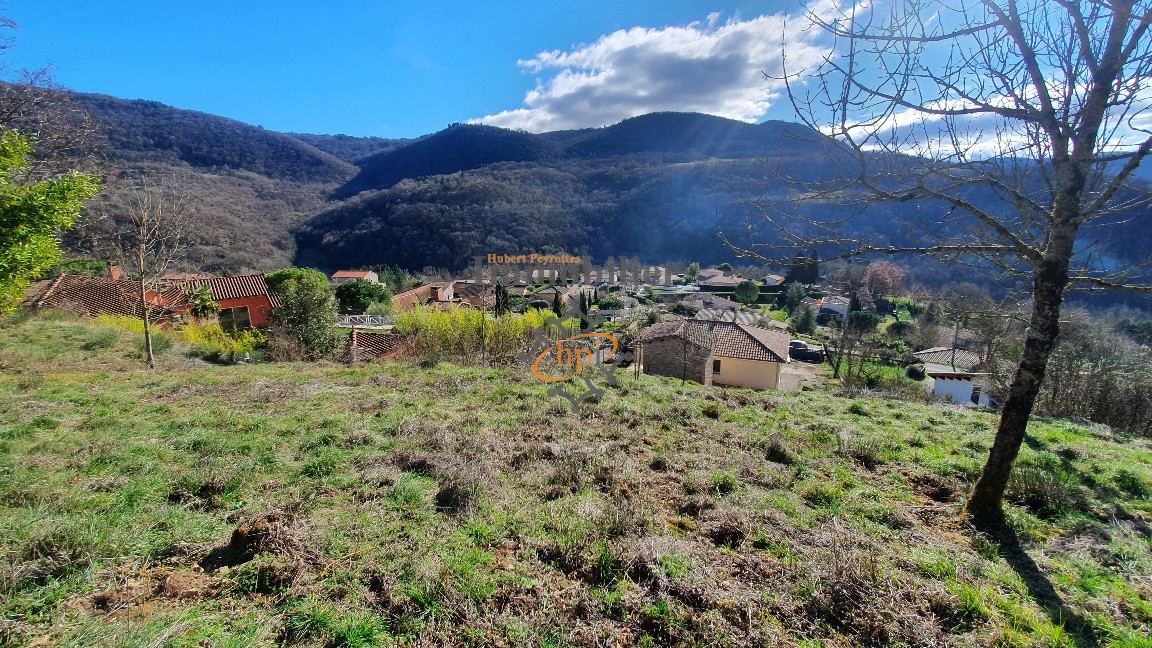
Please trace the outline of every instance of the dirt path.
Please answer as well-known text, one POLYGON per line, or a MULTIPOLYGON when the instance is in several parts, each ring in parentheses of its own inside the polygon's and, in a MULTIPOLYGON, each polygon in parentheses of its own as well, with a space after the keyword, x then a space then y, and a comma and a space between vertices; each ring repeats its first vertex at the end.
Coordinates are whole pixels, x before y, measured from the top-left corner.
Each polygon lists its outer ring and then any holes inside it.
POLYGON ((782 365, 779 390, 784 391, 800 391, 805 386, 815 387, 824 381, 823 365, 813 364, 796 361, 782 365))

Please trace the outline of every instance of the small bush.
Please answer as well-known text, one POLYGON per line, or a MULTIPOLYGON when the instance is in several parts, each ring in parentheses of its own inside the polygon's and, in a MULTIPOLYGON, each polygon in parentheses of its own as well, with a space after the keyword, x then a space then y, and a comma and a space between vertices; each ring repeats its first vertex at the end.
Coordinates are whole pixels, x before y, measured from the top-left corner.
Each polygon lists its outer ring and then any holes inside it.
POLYGON ((707 417, 711 419, 718 419, 721 413, 719 404, 713 401, 705 403, 702 407, 702 413, 707 417))
POLYGON ((905 374, 909 379, 917 381, 923 381, 926 377, 926 370, 924 364, 913 364, 906 367, 905 374))
POLYGON ((260 331, 251 329, 226 332, 217 324, 187 325, 179 331, 185 341, 193 345, 194 354, 209 361, 231 360, 267 347, 268 343, 267 337, 260 331))
POLYGON ((301 474, 306 477, 317 478, 321 478, 329 476, 336 472, 340 463, 340 458, 336 453, 326 452, 318 455, 305 463, 301 470, 301 474))
POLYGON ((281 637, 285 643, 294 644, 326 637, 333 625, 334 620, 331 610, 314 601, 297 602, 285 612, 281 637))
POLYGON ((848 413, 860 416, 869 417, 872 415, 866 407, 865 407, 863 403, 856 401, 851 404, 848 409, 848 413))
MULTIPOLYGON (((151 337, 152 339, 152 350, 154 355, 160 355, 170 350, 174 343, 172 337, 165 333, 159 331, 153 330, 151 337)), ((146 343, 142 336, 137 342, 137 350, 141 353, 146 353, 146 343)))
POLYGON ((143 322, 140 318, 123 315, 99 315, 94 320, 97 324, 107 327, 116 328, 134 333, 143 334, 144 330, 143 322))
POLYGON ((802 498, 811 505, 818 508, 830 508, 842 503, 844 496, 843 490, 837 485, 820 481, 809 483, 800 489, 799 493, 802 498))

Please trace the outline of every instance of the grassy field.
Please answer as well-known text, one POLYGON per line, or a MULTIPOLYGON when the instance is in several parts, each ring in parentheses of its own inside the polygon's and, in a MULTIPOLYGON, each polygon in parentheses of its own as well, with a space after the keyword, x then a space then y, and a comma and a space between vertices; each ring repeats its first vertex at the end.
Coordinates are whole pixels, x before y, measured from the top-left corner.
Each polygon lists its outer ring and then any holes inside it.
POLYGON ((125 332, 58 317, 18 318, 0 328, 0 645, 345 646, 404 645, 547 646, 849 646, 1152 646, 1152 443, 1065 421, 1034 421, 1012 486, 1011 535, 993 540, 964 526, 958 512, 992 438, 995 414, 944 406, 806 392, 791 394, 716 389, 630 374, 575 416, 524 368, 388 363, 349 368, 330 364, 213 365, 188 357, 178 342, 165 349, 155 373, 141 369, 137 339, 125 332))

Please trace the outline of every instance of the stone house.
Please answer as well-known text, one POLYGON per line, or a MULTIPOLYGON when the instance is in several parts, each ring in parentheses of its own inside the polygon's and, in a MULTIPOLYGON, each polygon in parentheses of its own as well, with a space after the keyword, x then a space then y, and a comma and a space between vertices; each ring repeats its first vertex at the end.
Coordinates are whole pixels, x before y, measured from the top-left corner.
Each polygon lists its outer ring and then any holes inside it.
POLYGON ((637 359, 644 373, 690 380, 706 385, 745 387, 759 389, 777 389, 779 384, 781 366, 789 361, 788 351, 789 337, 785 332, 731 322, 695 320, 691 319, 656 324, 642 333, 634 344, 638 349, 637 359))

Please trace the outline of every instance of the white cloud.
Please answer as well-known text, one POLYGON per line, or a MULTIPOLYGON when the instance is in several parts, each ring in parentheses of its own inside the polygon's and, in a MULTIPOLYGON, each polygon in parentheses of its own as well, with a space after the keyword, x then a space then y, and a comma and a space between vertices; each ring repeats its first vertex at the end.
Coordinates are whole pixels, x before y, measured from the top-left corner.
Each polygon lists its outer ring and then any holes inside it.
POLYGON ((764 78, 763 72, 778 77, 782 69, 781 42, 786 42, 789 72, 815 65, 826 51, 815 42, 816 30, 806 29, 808 22, 799 15, 787 16, 783 14, 722 22, 719 14, 712 13, 702 22, 658 29, 637 27, 608 34, 591 44, 585 44, 568 51, 547 51, 517 63, 521 68, 540 75, 536 87, 525 95, 524 106, 470 121, 536 132, 607 125, 624 119, 656 111, 681 111, 700 112, 751 122, 762 116, 785 89, 782 81, 764 78))

